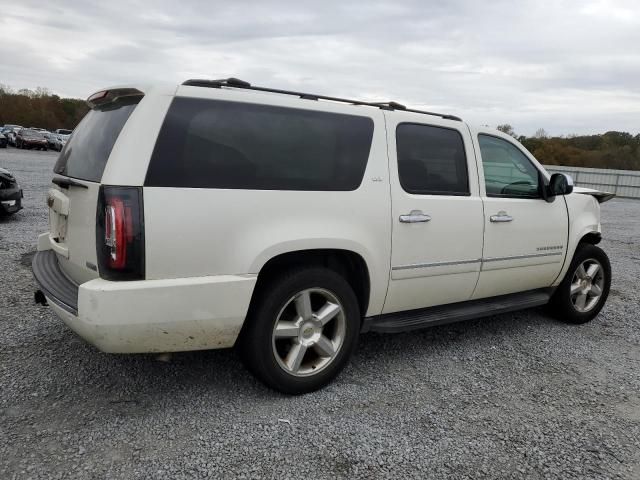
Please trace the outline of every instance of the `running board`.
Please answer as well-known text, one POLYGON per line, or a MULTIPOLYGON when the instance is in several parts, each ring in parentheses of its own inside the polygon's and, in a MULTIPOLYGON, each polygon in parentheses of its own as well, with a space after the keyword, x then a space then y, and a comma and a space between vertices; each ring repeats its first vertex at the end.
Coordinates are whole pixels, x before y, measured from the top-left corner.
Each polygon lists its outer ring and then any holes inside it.
POLYGON ((552 289, 542 289, 477 300, 474 300, 446 305, 380 315, 373 317, 364 318, 362 332, 373 331, 383 333, 396 333, 410 331, 438 325, 451 323, 541 306, 548 303, 553 293, 552 289))

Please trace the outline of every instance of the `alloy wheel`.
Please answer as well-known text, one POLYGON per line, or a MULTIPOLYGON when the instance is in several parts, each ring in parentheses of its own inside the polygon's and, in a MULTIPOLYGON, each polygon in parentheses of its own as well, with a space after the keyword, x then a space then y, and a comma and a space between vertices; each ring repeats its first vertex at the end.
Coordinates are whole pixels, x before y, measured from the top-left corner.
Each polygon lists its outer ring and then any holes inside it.
POLYGON ((309 288, 301 291, 288 300, 279 313, 273 329, 272 340, 273 353, 279 366, 289 374, 295 376, 308 376, 316 374, 326 368, 338 355, 343 345, 346 331, 346 320, 343 306, 334 294, 326 289, 316 288, 309 288))
POLYGON ((573 276, 570 287, 570 297, 573 305, 576 310, 581 313, 585 313, 590 311, 598 304, 603 292, 605 281, 605 274, 601 264, 597 260, 590 258, 580 263, 573 276))

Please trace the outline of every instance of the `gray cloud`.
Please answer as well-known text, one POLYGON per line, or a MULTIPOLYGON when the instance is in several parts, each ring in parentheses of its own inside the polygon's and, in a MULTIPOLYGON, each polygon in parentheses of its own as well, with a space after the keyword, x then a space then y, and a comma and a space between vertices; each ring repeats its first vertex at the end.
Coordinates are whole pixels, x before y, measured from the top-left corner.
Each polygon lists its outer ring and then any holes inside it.
POLYGON ((409 105, 454 113, 474 123, 494 125, 509 122, 521 133, 532 134, 539 126, 554 134, 598 132, 615 129, 636 132, 640 131, 640 13, 634 0, 537 1, 533 0, 478 2, 471 0, 401 2, 389 0, 352 3, 335 0, 319 2, 288 1, 282 2, 157 1, 145 0, 119 2, 57 0, 52 6, 30 1, 15 2, 0 15, 0 82, 17 88, 43 86, 63 95, 84 97, 103 86, 133 82, 164 81, 180 82, 187 78, 236 76, 259 84, 375 100, 392 99, 409 105))

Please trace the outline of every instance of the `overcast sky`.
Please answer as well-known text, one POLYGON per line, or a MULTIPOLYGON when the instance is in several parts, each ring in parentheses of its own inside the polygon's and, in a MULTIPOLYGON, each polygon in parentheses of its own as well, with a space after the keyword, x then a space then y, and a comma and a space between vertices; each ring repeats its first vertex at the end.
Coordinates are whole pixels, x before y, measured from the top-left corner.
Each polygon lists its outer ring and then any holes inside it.
POLYGON ((518 133, 530 135, 541 126, 551 134, 596 133, 614 129, 640 133, 640 9, 637 0, 527 0, 371 1, 351 2, 340 0, 270 2, 266 1, 114 0, 58 0, 46 2, 0 0, 0 82, 17 89, 43 86, 63 96, 85 97, 104 86, 140 81, 182 81, 188 78, 220 78, 234 76, 255 84, 373 100, 394 100, 408 105, 456 114, 475 124, 511 123, 518 133))

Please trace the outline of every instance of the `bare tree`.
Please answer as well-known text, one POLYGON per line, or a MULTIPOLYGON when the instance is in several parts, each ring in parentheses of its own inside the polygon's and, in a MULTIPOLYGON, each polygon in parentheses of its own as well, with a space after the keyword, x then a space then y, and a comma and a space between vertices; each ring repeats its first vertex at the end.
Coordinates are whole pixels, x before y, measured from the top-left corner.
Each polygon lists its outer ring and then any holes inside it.
POLYGON ((536 132, 534 136, 535 138, 544 139, 548 138, 548 134, 547 133, 543 128, 539 128, 536 132))

